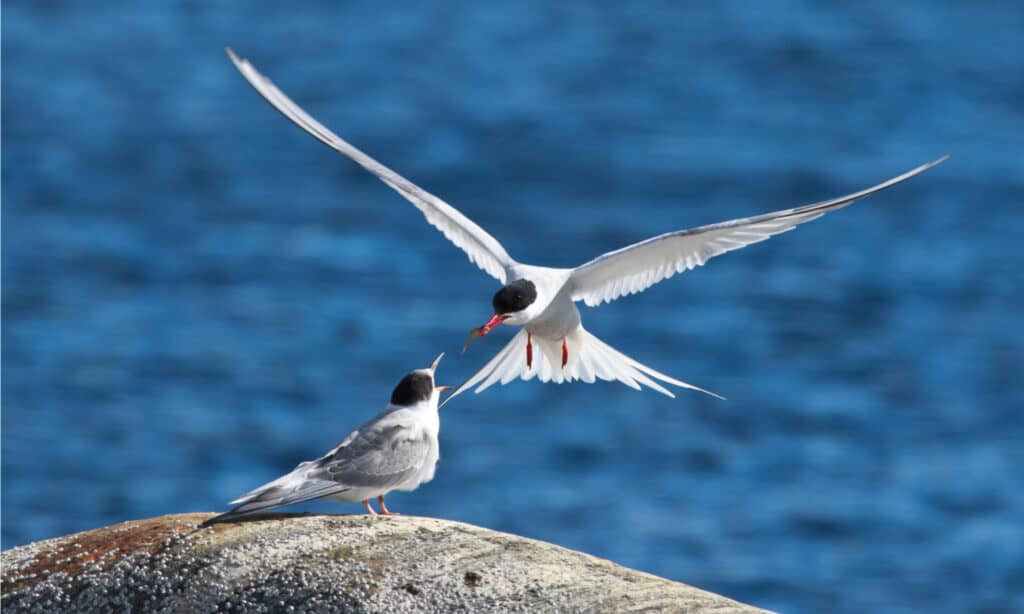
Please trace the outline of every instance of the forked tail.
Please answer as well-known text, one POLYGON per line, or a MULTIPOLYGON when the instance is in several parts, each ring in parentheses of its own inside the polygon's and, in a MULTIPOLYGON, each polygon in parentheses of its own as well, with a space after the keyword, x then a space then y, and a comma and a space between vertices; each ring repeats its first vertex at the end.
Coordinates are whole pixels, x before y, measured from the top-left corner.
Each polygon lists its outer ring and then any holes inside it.
POLYGON ((644 385, 673 398, 674 394, 658 382, 698 391, 722 399, 718 394, 671 377, 642 364, 614 349, 580 326, 565 339, 567 354, 563 367, 562 341, 545 339, 530 335, 526 329, 521 329, 504 348, 449 396, 444 403, 472 387, 478 393, 496 383, 504 385, 516 379, 530 380, 535 377, 541 381, 559 383, 579 380, 591 384, 597 379, 619 382, 638 390, 644 385), (529 355, 526 348, 529 342, 533 345, 529 355))

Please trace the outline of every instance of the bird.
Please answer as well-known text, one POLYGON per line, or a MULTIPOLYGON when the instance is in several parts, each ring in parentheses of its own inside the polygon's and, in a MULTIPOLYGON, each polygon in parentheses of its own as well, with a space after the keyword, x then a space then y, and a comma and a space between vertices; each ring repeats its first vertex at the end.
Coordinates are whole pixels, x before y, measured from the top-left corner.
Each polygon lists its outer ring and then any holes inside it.
POLYGON ((376 497, 382 515, 396 515, 385 504, 385 495, 394 490, 410 491, 433 479, 439 456, 439 422, 438 405, 441 392, 451 387, 435 385, 434 376, 443 353, 427 368, 413 371, 404 377, 394 389, 387 406, 375 417, 347 435, 336 447, 318 459, 301 463, 292 471, 232 501, 236 507, 207 521, 207 525, 236 519, 264 510, 321 498, 327 498, 347 502, 361 501, 370 516, 378 514, 369 501, 376 497))
POLYGON ((451 242, 464 251, 473 263, 503 284, 492 298, 493 314, 486 323, 471 330, 466 344, 502 324, 522 328, 503 349, 451 393, 441 405, 474 386, 477 393, 499 382, 503 385, 517 379, 559 383, 571 381, 617 381, 638 390, 645 386, 671 397, 676 396, 662 384, 698 391, 720 398, 719 394, 666 375, 612 348, 583 327, 577 302, 592 308, 644 290, 659 282, 704 264, 711 258, 769 238, 924 172, 947 159, 947 155, 868 188, 847 195, 799 207, 662 234, 604 254, 574 268, 553 268, 522 263, 512 258, 494 237, 451 205, 418 186, 342 139, 303 110, 248 61, 227 48, 228 56, 245 79, 274 108, 319 141, 351 159, 407 199, 451 242))

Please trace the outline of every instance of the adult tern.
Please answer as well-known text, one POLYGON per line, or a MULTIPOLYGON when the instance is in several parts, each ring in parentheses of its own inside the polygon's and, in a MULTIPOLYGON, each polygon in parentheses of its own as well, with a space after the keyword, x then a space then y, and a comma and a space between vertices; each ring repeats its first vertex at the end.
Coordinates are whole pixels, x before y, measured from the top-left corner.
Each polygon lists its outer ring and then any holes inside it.
POLYGON ((671 397, 675 395, 658 382, 695 390, 721 398, 717 394, 661 373, 615 350, 582 327, 577 301, 592 307, 645 290, 653 284, 703 264, 712 257, 759 242, 904 181, 944 161, 948 155, 863 190, 809 205, 683 230, 669 232, 602 255, 575 268, 554 268, 524 264, 512 258, 497 240, 451 205, 416 185, 342 139, 304 111, 252 65, 228 48, 227 53, 241 74, 273 107, 321 142, 353 160, 411 202, 450 241, 466 252, 471 261, 503 284, 491 301, 495 312, 485 324, 472 330, 469 337, 482 336, 501 324, 523 327, 510 342, 445 400, 475 386, 477 393, 496 383, 506 384, 517 378, 559 383, 577 380, 591 383, 598 379, 619 382, 636 389, 646 386, 671 397))

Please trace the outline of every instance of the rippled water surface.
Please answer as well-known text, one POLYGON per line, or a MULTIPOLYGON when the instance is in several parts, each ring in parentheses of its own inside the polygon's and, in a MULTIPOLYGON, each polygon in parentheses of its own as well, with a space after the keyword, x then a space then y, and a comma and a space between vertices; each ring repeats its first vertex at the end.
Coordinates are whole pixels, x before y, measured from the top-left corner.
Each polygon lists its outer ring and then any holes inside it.
MULTIPOLYGON (((1024 15, 1016 2, 915 2, 822 4, 801 2, 634 5, 523 3, 311 7, 277 3, 5 4, 3 24, 3 547, 138 517, 225 508, 228 500, 321 453, 382 406, 400 376, 446 350, 441 383, 459 383, 503 344, 512 331, 497 332, 457 355, 468 330, 487 319, 495 285, 392 191, 273 113, 235 72, 221 49, 232 44, 327 125, 478 220, 520 260, 566 267, 659 232, 802 204, 854 191, 948 152, 953 159, 905 185, 585 315, 589 330, 649 365, 729 396, 728 403, 685 391, 675 400, 617 385, 513 385, 459 398, 442 413, 442 460, 434 482, 389 501, 402 512, 460 520, 554 542, 773 609, 789 612, 1024 610, 1024 396, 1022 392, 1024 265, 1024 15)), ((325 502, 300 509, 358 514, 360 507, 325 502)))

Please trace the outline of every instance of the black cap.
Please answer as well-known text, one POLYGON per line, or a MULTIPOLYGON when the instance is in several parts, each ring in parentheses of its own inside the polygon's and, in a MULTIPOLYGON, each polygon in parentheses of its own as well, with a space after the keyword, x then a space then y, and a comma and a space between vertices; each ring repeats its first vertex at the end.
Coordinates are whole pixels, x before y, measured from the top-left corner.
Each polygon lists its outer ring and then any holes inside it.
POLYGON ((425 400, 429 399, 434 389, 433 379, 431 375, 423 371, 414 371, 404 377, 394 390, 391 396, 391 404, 398 406, 409 406, 425 400))
POLYGON ((494 313, 499 315, 513 313, 524 310, 536 300, 537 294, 535 286, 530 280, 520 279, 512 282, 503 287, 493 296, 492 303, 494 313))

